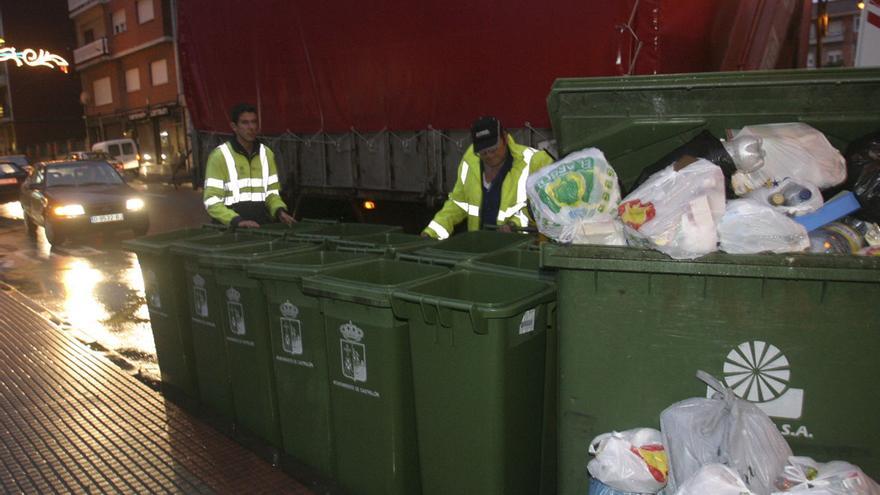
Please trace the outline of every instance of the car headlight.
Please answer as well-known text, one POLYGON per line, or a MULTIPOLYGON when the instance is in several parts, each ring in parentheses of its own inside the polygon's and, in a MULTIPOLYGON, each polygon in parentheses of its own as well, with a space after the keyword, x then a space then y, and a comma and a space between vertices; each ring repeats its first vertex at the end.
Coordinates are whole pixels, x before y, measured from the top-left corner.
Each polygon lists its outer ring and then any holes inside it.
POLYGON ((143 200, 139 198, 131 198, 126 201, 126 206, 127 210, 134 211, 140 210, 144 208, 145 204, 143 200))
POLYGON ((84 215, 84 209, 82 205, 78 204, 69 204, 55 207, 53 211, 57 216, 70 217, 74 217, 84 215))
POLYGON ((149 153, 144 153, 143 156, 143 160, 148 161, 149 161, 153 158, 152 157, 149 153))

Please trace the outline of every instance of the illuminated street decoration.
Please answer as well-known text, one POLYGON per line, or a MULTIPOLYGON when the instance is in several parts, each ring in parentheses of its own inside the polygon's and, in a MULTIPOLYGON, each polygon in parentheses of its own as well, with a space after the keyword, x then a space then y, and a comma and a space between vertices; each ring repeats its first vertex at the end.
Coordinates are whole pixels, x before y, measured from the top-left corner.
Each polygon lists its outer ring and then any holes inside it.
MULTIPOLYGON (((42 49, 37 50, 29 48, 18 51, 13 47, 8 47, 4 46, 0 48, 0 62, 13 61, 19 67, 26 65, 33 67, 42 66, 50 68, 59 68, 63 73, 68 73, 69 69, 69 64, 65 59, 58 55, 42 49)), ((0 38, 0 45, 6 42, 0 38)))

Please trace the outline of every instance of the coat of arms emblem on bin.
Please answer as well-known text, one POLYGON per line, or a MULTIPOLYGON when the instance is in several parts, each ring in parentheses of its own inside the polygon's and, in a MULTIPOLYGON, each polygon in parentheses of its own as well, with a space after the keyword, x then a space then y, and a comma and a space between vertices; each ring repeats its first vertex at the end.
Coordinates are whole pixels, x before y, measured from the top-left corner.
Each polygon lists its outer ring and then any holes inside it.
POLYGON ((288 300, 280 305, 280 311, 282 315, 280 319, 280 328, 281 334, 282 350, 287 353, 293 355, 299 355, 303 354, 303 347, 301 323, 298 319, 299 308, 288 300))
POLYGON ((364 331, 350 321, 347 323, 340 325, 339 330, 342 337, 340 340, 340 346, 342 365, 342 372, 345 377, 357 382, 366 382, 367 378, 367 367, 365 345, 361 342, 364 336, 364 331))
POLYGON ((156 273, 151 270, 146 270, 144 274, 144 282, 146 295, 148 306, 158 309, 161 309, 161 298, 157 288, 158 286, 156 273))
POLYGON ((207 294, 205 286, 205 280, 201 275, 197 274, 193 277, 193 308, 196 316, 204 318, 209 316, 208 307, 207 294))
POLYGON ((246 332, 243 307, 240 301, 241 295, 234 287, 230 287, 226 292, 229 323, 230 332, 236 335, 245 335, 246 332))
MULTIPOLYGON (((723 379, 727 387, 733 390, 736 395, 755 404, 769 416, 786 419, 801 419, 804 397, 804 390, 790 387, 791 370, 789 361, 779 348, 769 343, 757 340, 741 343, 729 351, 723 365, 723 379)), ((710 388, 707 396, 711 396, 713 392, 710 388)))

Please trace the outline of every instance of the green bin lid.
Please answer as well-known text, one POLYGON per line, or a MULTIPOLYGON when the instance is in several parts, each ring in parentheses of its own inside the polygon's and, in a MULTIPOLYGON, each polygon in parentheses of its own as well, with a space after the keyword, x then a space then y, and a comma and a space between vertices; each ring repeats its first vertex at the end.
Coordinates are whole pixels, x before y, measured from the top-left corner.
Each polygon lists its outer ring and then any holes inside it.
POLYGON ((363 236, 395 231, 401 231, 402 227, 389 225, 358 223, 340 223, 336 224, 323 225, 319 228, 301 233, 295 233, 291 236, 297 240, 320 241, 359 237, 363 236))
POLYGON ((203 228, 188 228, 146 236, 139 237, 135 239, 125 240, 122 244, 125 249, 136 253, 153 254, 165 254, 173 243, 185 240, 190 240, 210 236, 216 236, 221 233, 213 229, 201 227, 203 228))
POLYGON ((283 257, 289 255, 320 249, 316 244, 278 239, 270 242, 257 244, 250 244, 200 256, 197 261, 202 265, 217 268, 243 268, 256 262, 283 257))
POLYGON ((407 319, 419 317, 430 321, 438 319, 447 323, 451 318, 442 316, 450 311, 467 312, 470 317, 473 331, 483 334, 487 332, 485 320, 514 317, 539 304, 553 302, 556 297, 556 289, 554 285, 546 282, 520 277, 466 270, 457 270, 444 276, 395 291, 393 297, 393 310, 397 316, 407 319), (413 310, 413 306, 419 308, 417 313, 413 310))
POLYGON ((539 251, 524 249, 508 249, 491 253, 463 261, 456 265, 456 268, 510 275, 520 276, 537 279, 552 281, 555 273, 540 269, 541 259, 539 251))
POLYGON ((324 271, 317 275, 303 279, 303 292, 321 297, 358 303, 372 306, 391 307, 391 297, 394 290, 447 274, 449 270, 445 267, 421 264, 383 258, 355 266, 350 266, 324 271))
POLYGON ((438 264, 452 266, 461 261, 485 254, 514 247, 534 240, 534 236, 530 236, 516 233, 505 233, 494 231, 472 231, 454 235, 431 246, 400 254, 399 259, 432 264, 438 264))
POLYGON ((361 263, 378 258, 373 254, 315 250, 306 252, 287 255, 272 259, 272 261, 252 264, 248 269, 248 275, 257 278, 276 280, 297 282, 304 276, 311 275, 326 269, 351 264, 361 263))
POLYGON ((257 245, 272 242, 264 236, 255 235, 239 232, 235 233, 224 233, 217 235, 185 240, 172 243, 171 248, 171 253, 187 256, 196 256, 218 251, 250 245, 257 245))
POLYGON ((541 266, 565 270, 580 270, 697 275, 777 279, 876 282, 880 281, 880 257, 820 254, 772 254, 738 255, 716 252, 694 260, 683 261, 672 259, 662 253, 640 248, 616 246, 572 246, 547 243, 541 248, 541 266))
POLYGON ((433 239, 413 234, 408 234, 400 232, 387 232, 385 233, 375 234, 351 238, 341 238, 330 241, 330 244, 340 251, 348 251, 374 253, 392 253, 404 250, 409 250, 434 244, 438 241, 433 239))

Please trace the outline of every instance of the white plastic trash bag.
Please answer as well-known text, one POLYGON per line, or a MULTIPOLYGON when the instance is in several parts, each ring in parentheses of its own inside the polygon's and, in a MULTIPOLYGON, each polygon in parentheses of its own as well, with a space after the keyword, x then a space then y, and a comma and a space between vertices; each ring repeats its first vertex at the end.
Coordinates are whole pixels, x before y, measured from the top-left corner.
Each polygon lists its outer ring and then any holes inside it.
POLYGON ((755 492, 751 491, 734 471, 727 467, 721 464, 707 464, 699 469, 696 473, 682 484, 673 495, 756 495, 755 492))
POLYGON ((726 211, 719 224, 718 229, 721 251, 733 254, 748 254, 764 252, 783 253, 804 251, 810 247, 810 240, 805 227, 774 208, 751 199, 740 199, 728 202, 726 211))
POLYGON ((725 207, 724 177, 721 168, 705 159, 699 159, 679 170, 672 165, 656 173, 626 197, 617 209, 630 244, 656 249, 676 259, 692 259, 717 250, 717 223, 724 214, 725 207))
MULTIPOLYGON (((767 495, 772 491, 778 478, 792 453, 790 448, 770 418, 755 405, 736 396, 734 392, 706 373, 699 370, 697 376, 718 392, 710 399, 702 398, 692 398, 673 404, 660 414, 661 432, 670 462, 669 485, 671 490, 675 490, 707 464, 722 464, 730 468, 745 484, 753 492, 759 495, 767 495)), ((771 380, 770 386, 776 386, 771 380)))
POLYGON ((620 193, 616 173, 608 163, 601 151, 595 148, 589 148, 571 154, 529 176, 527 183, 527 193, 539 231, 548 237, 563 243, 619 245, 626 245, 622 227, 616 219, 620 193))
POLYGON ((846 178, 846 163, 840 152, 830 144, 824 134, 809 125, 802 123, 781 123, 743 127, 725 146, 729 150, 746 149, 748 153, 733 153, 732 155, 739 171, 732 176, 732 186, 738 196, 788 177, 798 181, 806 181, 822 189, 842 184, 846 178), (760 149, 756 151, 754 143, 758 143, 760 149))
POLYGON ((824 203, 821 193, 818 187, 806 181, 796 181, 790 178, 785 179, 747 193, 745 197, 758 201, 790 216, 798 216, 813 212, 822 207, 824 203))
POLYGON ((841 461, 833 461, 826 463, 819 463, 808 457, 791 456, 785 468, 783 474, 776 483, 777 491, 772 495, 781 495, 785 493, 801 493, 805 495, 880 495, 880 487, 858 467, 849 463, 841 461))
POLYGON ((646 493, 655 494, 666 485, 668 470, 668 462, 659 431, 651 428, 640 428, 619 432, 606 433, 596 437, 590 444, 589 453, 595 456, 588 464, 588 470, 591 476, 612 488, 624 492, 646 493))

